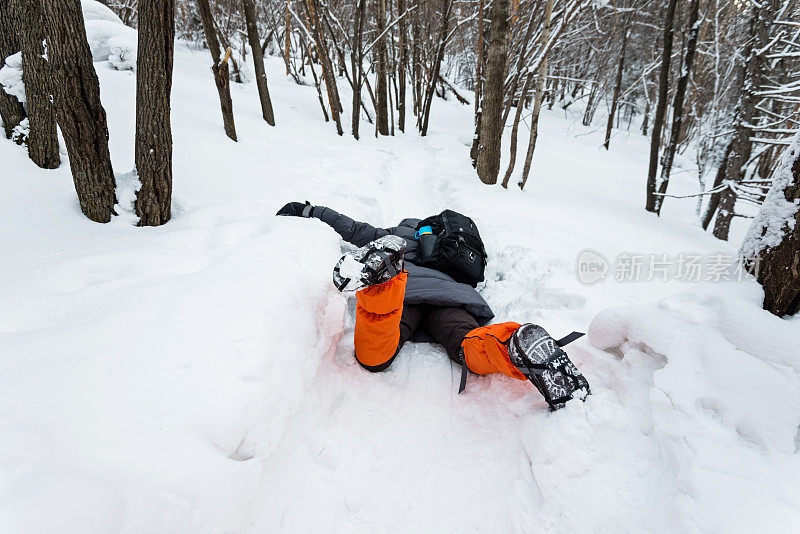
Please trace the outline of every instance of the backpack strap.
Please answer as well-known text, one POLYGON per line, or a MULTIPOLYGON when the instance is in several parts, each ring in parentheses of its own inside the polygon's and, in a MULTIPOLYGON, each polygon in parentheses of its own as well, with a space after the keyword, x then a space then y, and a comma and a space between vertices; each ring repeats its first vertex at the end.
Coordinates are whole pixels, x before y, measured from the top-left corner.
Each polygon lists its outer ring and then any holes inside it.
POLYGON ((458 394, 462 393, 465 389, 468 375, 469 371, 466 365, 465 359, 462 351, 462 365, 461 363, 462 368, 459 389, 458 394))
POLYGON ((451 233, 450 224, 445 210, 441 214, 442 223, 444 230, 445 234, 443 235, 450 235, 451 233))
POLYGON ((574 331, 569 334, 558 340, 556 340, 556 343, 559 347, 563 347, 585 335, 584 333, 574 331))

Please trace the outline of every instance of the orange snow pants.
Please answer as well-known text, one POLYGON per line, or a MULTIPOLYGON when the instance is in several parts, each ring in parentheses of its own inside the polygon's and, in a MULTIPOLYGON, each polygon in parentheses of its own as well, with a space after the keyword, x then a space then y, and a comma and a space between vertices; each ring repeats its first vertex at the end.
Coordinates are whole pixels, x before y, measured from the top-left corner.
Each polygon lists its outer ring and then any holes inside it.
POLYGON ((520 380, 527 380, 524 374, 517 369, 511 361, 508 352, 507 343, 512 334, 519 328, 520 324, 513 322, 505 322, 477 328, 468 333, 461 344, 467 368, 477 374, 501 373, 520 380))
MULTIPOLYGON (((403 312, 403 303, 408 273, 404 271, 384 283, 368 287, 357 292, 355 335, 355 355, 358 362, 369 371, 383 371, 390 365, 399 349, 401 340, 400 325, 403 312)), ((476 328, 468 332, 461 343, 467 368, 478 374, 502 373, 524 381, 526 377, 512 364, 508 355, 506 342, 520 324, 512 322, 507 322, 476 328)))

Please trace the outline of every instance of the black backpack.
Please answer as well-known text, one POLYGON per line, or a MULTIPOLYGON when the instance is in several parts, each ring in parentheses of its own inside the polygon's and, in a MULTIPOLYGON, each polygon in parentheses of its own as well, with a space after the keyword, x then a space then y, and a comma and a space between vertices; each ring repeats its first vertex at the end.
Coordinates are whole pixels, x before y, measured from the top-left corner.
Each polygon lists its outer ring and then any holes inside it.
POLYGON ((446 210, 441 213, 427 218, 419 222, 416 228, 417 232, 424 226, 430 226, 433 233, 436 237, 431 254, 423 258, 421 248, 418 249, 417 256, 415 263, 438 270, 447 274, 457 281, 468 284, 474 287, 484 280, 484 272, 487 256, 478 230, 473 220, 466 216, 451 210, 446 210))

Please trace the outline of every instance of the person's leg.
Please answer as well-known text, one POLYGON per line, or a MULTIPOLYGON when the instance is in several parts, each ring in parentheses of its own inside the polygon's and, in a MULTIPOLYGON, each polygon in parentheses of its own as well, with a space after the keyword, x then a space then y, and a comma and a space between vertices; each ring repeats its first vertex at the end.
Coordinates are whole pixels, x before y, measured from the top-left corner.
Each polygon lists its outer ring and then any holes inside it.
POLYGON ((469 370, 479 374, 502 373, 525 381, 524 375, 513 364, 508 356, 507 341, 520 324, 516 323, 502 323, 483 327, 479 327, 475 318, 464 309, 455 307, 431 307, 424 321, 424 327, 434 340, 445 347, 450 358, 457 363, 461 364, 465 361, 469 370))
POLYGON ((512 361, 509 354, 509 341, 521 324, 513 322, 505 322, 479 327, 466 334, 461 345, 467 367, 476 374, 482 374, 501 373, 520 380, 528 380, 512 361))
POLYGON ((421 311, 412 309, 404 314, 403 300, 408 273, 404 271, 385 282, 364 288, 356 293, 357 299, 355 333, 354 339, 356 360, 366 369, 374 372, 383 371, 390 365, 400 346, 412 335, 419 323, 417 316, 421 316, 421 311), (404 325, 402 320, 405 315, 406 321, 404 325))
POLYGON ((462 358, 460 354, 462 341, 467 334, 478 327, 478 321, 463 308, 453 307, 440 307, 430 306, 423 325, 428 334, 438 343, 445 348, 450 358, 457 363, 462 364, 462 358))
MULTIPOLYGON (((402 311, 399 327, 399 340, 393 355, 388 360, 381 364, 377 365, 367 365, 361 361, 357 355, 356 360, 363 368, 371 372, 380 372, 386 370, 393 362, 395 358, 403 346, 414 334, 417 330, 421 322, 424 315, 424 307, 421 305, 404 305, 402 311)), ((357 320, 356 326, 357 332, 359 328, 359 324, 357 320)))
MULTIPOLYGON (((585 400, 590 391, 588 383, 575 367, 564 352, 542 327, 531 324, 521 325, 515 322, 500 323, 479 327, 476 320, 464 309, 449 307, 429 307, 422 325, 435 341, 445 347, 451 359, 477 374, 501 373, 518 380, 530 380, 543 395, 552 411, 561 407, 573 397, 585 400)), ((461 392, 465 384, 466 373, 462 377, 461 392)))
POLYGON ((424 305, 419 304, 415 305, 409 304, 404 304, 399 328, 400 334, 400 339, 395 354, 396 355, 407 341, 415 334, 421 323, 424 316, 425 310, 424 305))

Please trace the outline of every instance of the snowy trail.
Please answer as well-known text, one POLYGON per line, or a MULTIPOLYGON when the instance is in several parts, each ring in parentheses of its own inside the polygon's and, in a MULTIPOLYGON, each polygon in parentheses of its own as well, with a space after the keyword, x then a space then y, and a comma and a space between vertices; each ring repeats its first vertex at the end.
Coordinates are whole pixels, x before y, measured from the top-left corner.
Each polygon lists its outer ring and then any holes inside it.
MULTIPOLYGON (((280 60, 267 63, 278 128, 264 126, 254 85, 232 86, 239 143, 230 143, 221 131, 215 88, 208 77, 207 52, 176 51, 173 108, 175 187, 174 220, 159 229, 133 228, 128 214, 103 227, 87 221, 79 214, 67 166, 51 172, 36 170, 17 146, 0 142, 0 179, 10 194, 0 198, 0 240, 7 252, 0 260, 0 431, 0 531, 13 532, 65 530, 100 532, 448 531, 555 532, 739 532, 757 523, 774 532, 796 532, 800 523, 799 479, 800 329, 797 318, 781 321, 759 309, 759 291, 753 282, 693 284, 671 281, 579 283, 574 261, 588 247, 612 261, 619 253, 734 253, 734 248, 699 231, 692 220, 693 203, 668 203, 658 222, 643 213, 641 178, 647 160, 646 139, 617 132, 612 151, 599 151, 600 134, 585 132, 558 112, 544 110, 534 169, 526 191, 480 185, 467 158, 472 132, 471 108, 436 99, 430 136, 405 135, 375 140, 365 122, 361 141, 339 136, 321 119, 314 88, 284 80, 280 60), (459 370, 434 344, 408 343, 387 373, 369 374, 356 365, 352 350, 354 301, 340 296, 330 283, 331 269, 346 246, 320 222, 272 216, 286 201, 307 199, 383 227, 453 207, 478 222, 490 256, 483 294, 500 320, 539 322, 555 335, 590 330, 567 351, 592 384, 592 397, 552 415, 532 385, 500 376, 472 377, 464 394, 456 395, 459 370)), ((132 168, 134 76, 98 65, 115 169, 121 175, 132 168)), ((694 191, 690 173, 674 174, 675 194, 694 191)), ((129 184, 119 183, 120 198, 130 198, 129 184)))

